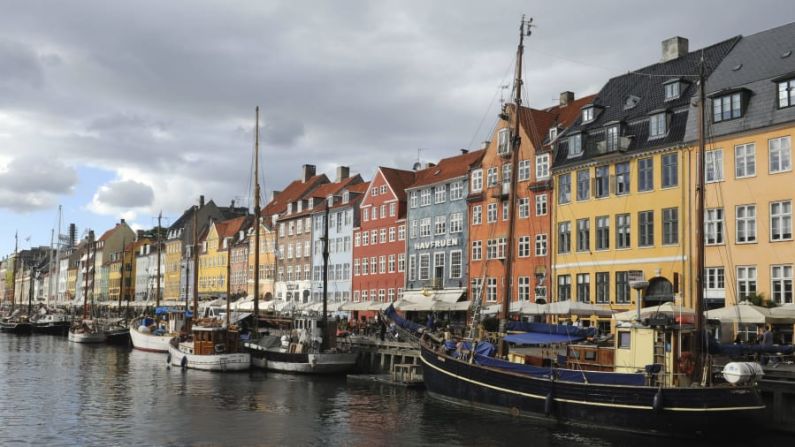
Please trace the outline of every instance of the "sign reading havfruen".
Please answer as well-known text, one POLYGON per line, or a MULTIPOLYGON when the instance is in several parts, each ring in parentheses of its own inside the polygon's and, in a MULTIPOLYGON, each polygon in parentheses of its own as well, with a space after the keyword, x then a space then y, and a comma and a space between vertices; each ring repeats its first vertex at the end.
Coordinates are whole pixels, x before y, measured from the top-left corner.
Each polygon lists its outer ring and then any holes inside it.
POLYGON ((419 250, 437 248, 442 248, 449 247, 458 246, 459 242, 459 238, 446 238, 430 241, 418 242, 414 244, 414 249, 419 250))

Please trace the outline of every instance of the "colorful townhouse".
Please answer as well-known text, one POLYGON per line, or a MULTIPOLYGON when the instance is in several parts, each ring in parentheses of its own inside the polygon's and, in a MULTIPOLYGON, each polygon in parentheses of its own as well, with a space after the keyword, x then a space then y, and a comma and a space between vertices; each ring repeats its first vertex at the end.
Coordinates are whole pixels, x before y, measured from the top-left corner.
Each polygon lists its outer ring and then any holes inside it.
POLYGON ((231 245, 234 239, 245 226, 248 220, 248 216, 242 216, 218 222, 212 221, 207 230, 199 239, 200 245, 198 279, 198 291, 200 299, 209 299, 227 296, 228 266, 230 267, 231 245))
POLYGON ((249 234, 254 220, 254 216, 249 216, 236 234, 230 238, 231 248, 231 261, 230 272, 231 276, 229 279, 232 298, 244 297, 248 295, 247 291, 249 275, 249 246, 250 248, 249 234))
POLYGON ((157 240, 153 237, 154 235, 150 233, 147 237, 139 238, 137 247, 135 253, 135 270, 134 301, 141 302, 155 302, 158 286, 160 287, 161 299, 163 301, 163 296, 165 265, 165 244, 161 243, 161 247, 162 253, 159 253, 157 240), (160 261, 160 274, 158 282, 158 257, 160 261))
MULTIPOLYGON (((325 218, 328 213, 328 227, 329 255, 327 269, 327 281, 326 290, 329 303, 346 303, 352 300, 353 231, 359 225, 359 206, 363 197, 369 186, 369 182, 361 182, 342 188, 338 193, 328 196, 317 208, 313 215, 312 248, 312 301, 318 303, 323 301, 323 241, 326 235, 325 218)), ((347 175, 347 167, 338 167, 337 180, 347 175)))
POLYGON ((481 163, 470 169, 467 201, 469 209, 469 270, 472 299, 481 299, 485 305, 495 308, 506 300, 513 302, 546 302, 549 298, 552 194, 551 169, 553 157, 552 145, 557 142, 560 133, 572 124, 580 112, 580 108, 591 101, 592 96, 575 99, 573 92, 562 92, 558 105, 543 110, 521 107, 517 118, 516 106, 507 103, 499 117, 499 121, 491 141, 487 142, 481 163), (515 137, 519 139, 517 159, 516 189, 511 195, 512 175, 512 143, 515 137), (510 251, 507 246, 511 218, 514 222, 514 245, 510 251), (511 296, 507 296, 508 280, 512 281, 511 296), (511 279, 506 278, 508 262, 511 268, 511 279), (513 135, 517 119, 519 135, 513 135))
POLYGON ((379 168, 370 183, 360 205, 360 214, 359 227, 353 230, 353 258, 352 297, 354 302, 390 303, 402 298, 405 285, 405 271, 406 217, 407 211, 406 190, 415 180, 415 172, 383 167, 379 168), (394 268, 390 269, 389 259, 394 259, 394 268), (390 238, 389 234, 394 234, 395 238, 390 238))
MULTIPOLYGON (((405 190, 408 196, 406 257, 407 264, 405 300, 431 305, 433 300, 441 300, 450 304, 464 299, 468 288, 468 213, 467 198, 469 171, 473 165, 479 164, 484 154, 483 150, 471 152, 462 149, 462 154, 440 160, 437 164, 416 172, 414 182, 405 190)), ((393 256, 388 259, 388 272, 395 272, 395 260, 393 256)), ((395 241, 395 232, 391 228, 387 240, 395 241)))
MULTIPOLYGON (((795 40, 795 23, 786 25, 741 38, 708 78, 705 91, 707 98, 705 106, 707 136, 705 163, 705 254, 704 291, 705 301, 712 306, 733 305, 755 294, 779 304, 793 303, 793 264, 795 260, 795 242, 792 237, 792 206, 795 193, 795 175, 792 163, 792 139, 795 134, 795 57, 792 53, 795 40)), ((696 152, 697 125, 695 109, 691 109, 687 137, 692 143, 689 156, 689 169, 696 173, 696 152)), ((688 274, 695 276, 695 269, 688 274)))
MULTIPOLYGON (((642 292, 645 306, 674 300, 682 303, 685 277, 690 257, 687 229, 688 192, 692 187, 689 153, 684 147, 690 104, 697 92, 696 78, 690 77, 699 73, 702 56, 706 75, 719 64, 736 42, 735 38, 692 52, 688 52, 688 41, 679 36, 663 42, 662 61, 609 80, 592 101, 582 107, 576 122, 558 137, 557 151, 552 170, 556 187, 553 218, 556 242, 553 257, 556 290, 554 301, 574 300, 602 305, 615 310, 629 310, 637 301, 637 293, 630 288, 630 279, 645 279, 649 284, 642 292)), ((593 317, 586 324, 599 324, 606 330, 611 322, 593 317)))

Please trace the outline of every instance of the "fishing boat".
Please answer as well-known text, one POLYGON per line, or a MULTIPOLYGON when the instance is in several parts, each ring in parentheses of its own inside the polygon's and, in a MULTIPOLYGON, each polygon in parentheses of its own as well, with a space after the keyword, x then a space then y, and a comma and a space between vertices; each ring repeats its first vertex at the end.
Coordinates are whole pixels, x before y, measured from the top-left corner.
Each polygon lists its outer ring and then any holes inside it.
POLYGON ((83 319, 73 324, 68 333, 68 341, 78 343, 92 344, 97 343, 104 343, 106 340, 106 334, 96 320, 83 319))
POLYGON ((214 319, 202 319, 191 327, 191 335, 182 337, 178 336, 172 338, 169 343, 167 362, 171 365, 180 367, 184 369, 194 369, 210 371, 237 371, 248 370, 251 365, 251 358, 249 353, 240 351, 240 334, 236 326, 228 327, 218 320, 214 319))
POLYGON ((0 319, 0 331, 6 333, 10 333, 23 335, 30 334, 33 326, 29 319, 26 315, 12 315, 12 316, 0 319))
MULTIPOLYGON (((420 349, 425 386, 431 397, 458 404, 521 416, 539 418, 552 422, 673 436, 734 435, 741 431, 748 435, 765 408, 755 384, 763 372, 757 363, 735 363, 726 365, 722 372, 713 371, 706 350, 706 335, 702 313, 703 289, 698 287, 695 298, 696 318, 692 325, 666 318, 641 318, 617 328, 612 341, 593 341, 590 346, 567 349, 568 344, 584 340, 589 335, 558 325, 545 325, 537 332, 528 327, 520 334, 507 335, 510 289, 507 285, 508 290, 502 304, 500 327, 495 346, 488 340, 478 338, 474 327, 468 340, 442 340, 429 333, 422 334, 420 349), (558 346, 565 355, 531 359, 517 352, 510 352, 510 345, 542 344, 558 346)), ((530 21, 523 20, 521 24, 514 92, 513 135, 518 135, 521 109, 521 63, 524 36, 529 34, 530 21)), ((699 110, 701 114, 699 139, 700 161, 704 160, 703 119, 704 81, 703 68, 699 78, 699 110)), ((696 236, 699 263, 694 270, 703 276, 703 233, 696 236)), ((517 172, 519 138, 512 140, 511 172, 517 172)), ((697 232, 703 230, 703 194, 699 194, 698 207, 697 232)), ((508 248, 514 245, 513 211, 509 216, 508 248)), ((698 191, 703 191, 703 164, 695 170, 700 174, 698 191)), ((508 193, 507 203, 513 201, 514 183, 508 193)), ((644 288, 640 280, 631 287, 644 288)), ((475 303, 479 303, 483 296, 474 296, 475 303)), ((505 271, 510 272, 510 260, 505 271)))
MULTIPOLYGON (((20 262, 18 250, 18 236, 15 232, 15 246, 13 267, 11 281, 12 286, 11 293, 11 306, 9 315, 0 319, 0 331, 6 333, 23 334, 21 335, 30 334, 32 330, 32 325, 29 318, 30 310, 30 296, 29 298, 28 315, 22 315, 21 309, 15 309, 15 305, 17 300, 16 289, 17 266, 20 262)), ((32 284, 30 287, 32 297, 32 284)))
POLYGON ((66 335, 71 324, 71 320, 70 316, 63 312, 51 311, 47 311, 46 313, 37 317, 32 323, 32 329, 35 333, 55 335, 66 335))
POLYGON ((169 349, 169 344, 171 340, 181 332, 185 323, 185 318, 193 315, 188 311, 187 316, 185 310, 156 307, 154 318, 145 316, 132 320, 129 332, 133 348, 145 351, 167 353, 169 349))
POLYGON ((128 326, 127 320, 122 318, 114 318, 112 319, 106 319, 103 323, 102 328, 105 333, 107 343, 117 345, 129 346, 131 341, 130 329, 128 326))
POLYGON ((107 338, 102 323, 95 319, 90 318, 91 312, 93 312, 93 272, 91 282, 89 282, 89 273, 94 271, 88 264, 92 259, 96 259, 96 245, 94 239, 93 231, 89 231, 88 243, 85 247, 86 251, 84 265, 83 308, 83 314, 81 319, 74 322, 69 329, 68 338, 70 342, 91 344, 96 343, 104 343, 107 338), (90 313, 88 293, 91 293, 90 304, 91 302, 91 311, 90 313))

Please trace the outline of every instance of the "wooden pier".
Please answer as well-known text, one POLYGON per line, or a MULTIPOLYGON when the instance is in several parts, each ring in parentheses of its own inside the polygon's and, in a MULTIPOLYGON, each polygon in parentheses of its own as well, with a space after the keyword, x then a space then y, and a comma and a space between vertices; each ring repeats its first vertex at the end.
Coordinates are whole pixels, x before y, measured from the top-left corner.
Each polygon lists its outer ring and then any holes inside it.
POLYGON ((402 377, 406 380, 414 381, 421 376, 420 353, 419 348, 416 343, 386 340, 382 341, 376 337, 368 337, 358 336, 351 340, 352 346, 360 352, 358 370, 364 373, 371 373, 389 374, 396 378, 402 377))

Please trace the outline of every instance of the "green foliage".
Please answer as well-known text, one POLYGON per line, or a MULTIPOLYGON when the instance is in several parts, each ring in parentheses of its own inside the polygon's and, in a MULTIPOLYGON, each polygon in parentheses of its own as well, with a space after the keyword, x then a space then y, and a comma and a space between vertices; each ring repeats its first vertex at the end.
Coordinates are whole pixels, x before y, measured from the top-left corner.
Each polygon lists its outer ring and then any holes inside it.
POLYGON ((766 299, 763 293, 755 293, 745 297, 745 301, 746 300, 757 306, 769 308, 775 307, 778 305, 774 301, 766 299))

